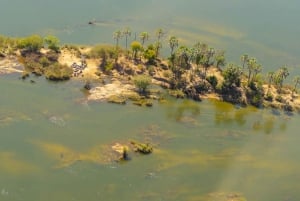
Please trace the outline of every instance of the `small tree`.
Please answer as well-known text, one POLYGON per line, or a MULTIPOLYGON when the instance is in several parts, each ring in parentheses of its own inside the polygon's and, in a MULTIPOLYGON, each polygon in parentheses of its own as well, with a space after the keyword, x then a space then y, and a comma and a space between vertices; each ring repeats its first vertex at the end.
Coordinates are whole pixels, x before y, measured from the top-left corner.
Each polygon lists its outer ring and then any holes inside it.
POLYGON ((284 80, 289 76, 289 72, 287 67, 286 66, 282 66, 276 73, 274 78, 274 82, 278 88, 278 92, 281 93, 281 88, 282 90, 284 80))
POLYGON ((127 52, 128 46, 128 37, 132 36, 131 35, 131 31, 129 27, 126 27, 123 31, 122 33, 124 37, 125 35, 125 46, 127 52))
POLYGON ((156 40, 155 47, 156 53, 156 57, 158 57, 160 49, 162 48, 161 38, 164 36, 164 33, 162 29, 160 27, 156 32, 157 42, 156 40))
POLYGON ((48 47, 50 49, 56 52, 59 52, 59 39, 57 37, 50 35, 49 35, 45 37, 44 40, 44 41, 48 47))
POLYGON ((231 87, 235 85, 235 86, 239 87, 240 85, 241 80, 240 76, 241 74, 241 70, 237 65, 233 64, 229 64, 225 69, 223 72, 224 80, 224 85, 228 87, 231 87))
POLYGON ((138 52, 142 50, 143 49, 141 43, 137 41, 133 41, 131 44, 131 48, 133 53, 133 57, 135 61, 137 58, 137 56, 138 52))
POLYGON ((240 59, 241 59, 242 65, 242 70, 244 71, 245 64, 247 63, 249 58, 248 54, 243 54, 245 55, 242 55, 240 59))
POLYGON ((294 89, 293 87, 292 95, 294 95, 294 92, 298 91, 297 90, 298 83, 299 85, 300 83, 300 76, 296 76, 293 80, 294 84, 294 89))
POLYGON ((149 45, 146 50, 145 50, 143 55, 145 59, 149 60, 147 62, 151 64, 154 64, 155 62, 156 57, 156 53, 153 45, 149 45))
POLYGON ((137 75, 139 76, 135 76, 133 79, 135 85, 138 89, 140 94, 144 94, 146 91, 148 87, 151 83, 151 77, 144 75, 137 75))
POLYGON ((149 36, 148 32, 143 32, 140 34, 140 38, 142 45, 143 48, 145 43, 148 39, 149 41, 149 36))
POLYGON ((119 55, 119 41, 123 36, 121 31, 119 30, 118 30, 113 33, 113 37, 116 42, 116 52, 115 63, 117 63, 119 55))
POLYGON ((116 49, 120 48, 119 47, 119 41, 123 36, 122 32, 119 30, 115 31, 113 34, 113 38, 116 42, 116 49))
POLYGON ((275 73, 271 71, 272 72, 268 72, 267 74, 268 88, 267 94, 269 94, 269 91, 271 87, 271 85, 274 80, 275 73))
POLYGON ((217 53, 215 55, 216 67, 219 68, 220 66, 224 66, 226 64, 225 61, 225 52, 223 51, 217 51, 217 53))
POLYGON ((177 38, 175 36, 171 36, 169 39, 169 44, 171 51, 171 58, 174 53, 175 48, 177 48, 179 43, 177 38))
POLYGON ((33 35, 19 40, 18 45, 19 48, 25 49, 30 52, 39 52, 40 50, 43 46, 43 38, 41 36, 37 35, 33 35))

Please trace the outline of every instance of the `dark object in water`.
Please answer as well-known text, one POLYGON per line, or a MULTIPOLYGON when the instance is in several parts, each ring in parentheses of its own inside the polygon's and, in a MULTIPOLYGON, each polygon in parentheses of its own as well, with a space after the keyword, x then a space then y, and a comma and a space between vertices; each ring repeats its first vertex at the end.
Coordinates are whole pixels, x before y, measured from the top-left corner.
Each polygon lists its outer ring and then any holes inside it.
POLYGON ((93 21, 89 21, 88 24, 91 25, 95 25, 95 22, 93 21))
POLYGON ((90 82, 88 81, 87 81, 84 86, 84 87, 86 90, 90 90, 92 87, 90 82))

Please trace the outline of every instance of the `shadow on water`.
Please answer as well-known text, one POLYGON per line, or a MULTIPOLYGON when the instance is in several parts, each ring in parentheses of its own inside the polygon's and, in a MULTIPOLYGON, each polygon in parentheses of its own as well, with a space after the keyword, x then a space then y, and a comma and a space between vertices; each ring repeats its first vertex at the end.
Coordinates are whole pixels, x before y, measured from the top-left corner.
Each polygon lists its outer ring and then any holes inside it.
POLYGON ((168 118, 176 121, 176 122, 193 125, 195 126, 198 124, 197 117, 199 117, 201 113, 200 103, 190 100, 186 99, 182 100, 177 100, 175 101, 171 99, 172 100, 167 101, 167 103, 164 103, 164 105, 167 111, 167 116, 168 118))

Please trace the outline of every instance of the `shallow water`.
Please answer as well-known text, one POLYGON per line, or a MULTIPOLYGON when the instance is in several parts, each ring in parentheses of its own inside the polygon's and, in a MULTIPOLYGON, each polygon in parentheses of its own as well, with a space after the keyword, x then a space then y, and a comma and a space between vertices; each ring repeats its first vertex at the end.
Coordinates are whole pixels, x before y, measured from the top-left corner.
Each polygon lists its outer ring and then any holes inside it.
MULTIPOLYGON (((80 90, 84 83, 72 81, 61 83, 48 82, 43 78, 31 77, 37 84, 18 79, 18 75, 0 76, 0 200, 6 201, 61 200, 88 201, 105 200, 208 200, 207 194, 214 192, 240 192, 249 200, 264 201, 296 201, 300 200, 298 171, 300 167, 298 140, 299 115, 289 116, 280 111, 260 110, 250 107, 244 108, 214 101, 197 102, 171 99, 166 103, 155 103, 153 108, 140 108, 129 103, 125 106, 86 102, 84 93, 80 90), (107 161, 107 149, 116 142, 124 143, 131 139, 142 140, 150 137, 156 145, 153 155, 139 156, 131 154, 132 160, 124 163, 112 163, 107 161)), ((163 27, 168 33, 181 37, 181 43, 189 44, 198 40, 206 42, 218 48, 226 49, 230 60, 238 61, 240 55, 246 52, 255 56, 269 69, 274 69, 283 64, 293 65, 292 74, 299 73, 299 42, 298 38, 299 26, 297 26, 299 2, 295 0, 287 2, 277 0, 257 1, 230 0, 225 2, 220 0, 156 1, 111 1, 97 0, 64 2, 56 0, 47 1, 29 0, 2 0, 0 8, 0 33, 15 36, 23 36, 34 33, 58 35, 65 43, 81 43, 88 44, 113 42, 112 31, 129 25, 135 32, 148 31, 153 35, 156 28, 163 27), (97 26, 87 26, 88 20, 97 20, 97 26)))
POLYGON ((271 110, 259 110, 251 107, 241 108, 225 103, 210 101, 199 103, 187 100, 177 101, 171 99, 166 103, 155 103, 154 108, 144 108, 135 106, 129 103, 124 106, 102 103, 84 103, 84 95, 80 90, 83 84, 72 81, 58 84, 48 82, 41 78, 32 77, 37 84, 19 80, 17 75, 1 76, 0 83, 1 96, 0 103, 0 177, 0 200, 76 200, 80 201, 87 200, 207 200, 206 195, 212 192, 240 192, 249 200, 272 200, 276 201, 300 199, 297 171, 300 167, 297 125, 299 121, 299 114, 291 117, 282 113, 274 115, 271 110), (146 156, 131 155, 132 160, 124 163, 116 163, 105 160, 107 148, 117 142, 124 143, 131 139, 142 140, 149 136, 155 140, 156 146, 153 154, 146 156))

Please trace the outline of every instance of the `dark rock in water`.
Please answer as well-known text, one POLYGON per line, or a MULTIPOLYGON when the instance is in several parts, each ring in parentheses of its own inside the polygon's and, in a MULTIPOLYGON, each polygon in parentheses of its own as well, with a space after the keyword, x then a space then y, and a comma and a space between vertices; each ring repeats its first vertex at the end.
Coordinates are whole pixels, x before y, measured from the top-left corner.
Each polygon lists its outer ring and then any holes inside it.
POLYGON ((59 126, 62 127, 66 125, 66 123, 63 118, 55 116, 51 116, 49 119, 50 122, 59 126))
POLYGON ((88 81, 87 81, 84 86, 84 89, 89 90, 92 88, 91 83, 88 81))
POLYGON ((36 82, 34 80, 30 80, 30 83, 35 84, 36 82))
POLYGON ((273 115, 280 116, 281 114, 279 110, 277 109, 272 108, 271 111, 273 115))

